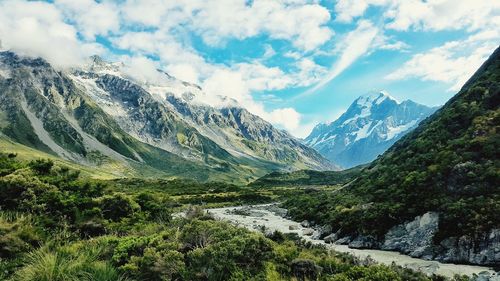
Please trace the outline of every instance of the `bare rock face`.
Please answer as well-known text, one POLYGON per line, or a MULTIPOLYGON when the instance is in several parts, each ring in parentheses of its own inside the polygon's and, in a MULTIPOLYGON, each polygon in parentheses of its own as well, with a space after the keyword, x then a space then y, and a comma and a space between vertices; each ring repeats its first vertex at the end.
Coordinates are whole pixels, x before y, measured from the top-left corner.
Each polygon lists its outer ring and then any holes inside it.
POLYGON ((311 236, 314 232, 314 230, 310 228, 305 228, 307 229, 303 229, 302 233, 304 234, 302 235, 311 236))
POLYGON ((444 240, 436 247, 439 251, 436 257, 436 259, 446 262, 455 262, 459 263, 464 262, 475 264, 490 265, 500 264, 500 229, 493 229, 488 233, 479 238, 473 239, 467 236, 458 237, 451 237, 444 240))
POLYGON ((322 225, 324 226, 317 227, 314 232, 312 236, 312 239, 320 239, 323 237, 327 236, 327 235, 331 234, 332 230, 332 227, 329 225, 322 225))
POLYGON ((429 212, 425 214, 417 217, 411 222, 393 227, 385 236, 381 249, 386 250, 395 250, 409 255, 413 257, 418 257, 428 259, 432 259, 432 251, 433 243, 432 239, 438 228, 439 215, 437 213, 429 212))
POLYGON ((467 236, 446 238, 438 244, 435 244, 434 239, 439 227, 439 214, 435 212, 427 212, 411 221, 392 227, 385 235, 383 240, 379 240, 375 237, 368 235, 360 235, 355 237, 345 236, 346 237, 339 236, 339 232, 331 232, 322 239, 327 243, 331 243, 347 245, 351 248, 366 249, 377 249, 395 251, 417 258, 429 260, 436 260, 448 263, 461 263, 481 265, 496 265, 500 264, 500 229, 494 229, 483 235, 478 237, 471 237, 467 236))
POLYGON ((336 233, 332 233, 328 235, 322 239, 327 243, 335 243, 338 239, 338 234, 336 233))
MULTIPOLYGON (((393 227, 385 236, 382 245, 379 247, 384 250, 391 250, 400 252, 418 258, 439 260, 443 262, 462 263, 466 263, 482 265, 494 265, 500 263, 500 229, 494 229, 483 235, 475 238, 467 236, 446 238, 437 245, 433 244, 433 239, 438 229, 439 218, 439 214, 433 212, 429 212, 421 216, 416 217, 413 221, 393 227)), ((366 240, 357 238, 348 245, 366 245, 366 240)))
POLYGON ((205 94, 200 87, 177 79, 163 72, 158 71, 158 81, 145 82, 128 75, 123 64, 106 62, 98 57, 92 57, 87 65, 75 69, 57 70, 44 60, 24 57, 8 51, 0 51, 0 111, 8 117, 0 131, 14 141, 45 152, 56 154, 63 158, 85 165, 94 164, 97 153, 104 159, 119 162, 129 170, 129 162, 139 162, 143 165, 136 170, 155 168, 172 175, 196 174, 198 180, 221 176, 247 181, 273 170, 317 169, 322 170, 339 169, 313 149, 305 145, 288 133, 275 127, 260 117, 249 112, 235 101, 222 102, 228 97, 221 97, 221 103, 216 106, 206 103, 205 94))
POLYGON ((376 238, 372 236, 365 236, 361 235, 359 236, 358 236, 347 245, 351 248, 364 249, 366 249, 377 248, 379 244, 376 238))
POLYGON ((307 227, 306 228, 311 226, 310 222, 306 220, 305 220, 301 222, 301 226, 303 227, 307 227))

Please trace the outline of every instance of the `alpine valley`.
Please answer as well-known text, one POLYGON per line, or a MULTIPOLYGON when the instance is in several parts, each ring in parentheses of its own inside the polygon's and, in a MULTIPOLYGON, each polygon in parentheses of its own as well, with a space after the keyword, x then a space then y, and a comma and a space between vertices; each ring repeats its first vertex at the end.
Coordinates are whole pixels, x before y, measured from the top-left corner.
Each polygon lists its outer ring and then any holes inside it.
MULTIPOLYGON (((141 69, 93 56, 77 67, 53 66, 45 59, 14 48, 0 52, 0 280, 17 281, 226 281, 500 281, 500 46, 486 60, 471 56, 482 65, 452 98, 439 108, 425 106, 409 100, 399 102, 384 91, 361 96, 334 122, 317 125, 305 140, 298 139, 247 110, 244 105, 154 68, 145 80, 141 69)), ((316 26, 308 20, 324 1, 300 7, 302 1, 242 1, 238 7, 237 1, 197 1, 177 1, 174 12, 158 21, 179 22, 175 31, 193 27, 197 18, 204 18, 203 28, 191 34, 195 45, 206 39, 216 45, 218 37, 210 28, 211 19, 216 17, 218 30, 232 35, 236 26, 243 42, 255 40, 241 37, 265 29, 257 38, 269 40, 264 59, 301 60, 306 70, 316 70, 314 61, 299 56, 326 56, 332 54, 314 47, 306 38, 321 39, 325 31, 331 35, 327 25, 316 26), (304 48, 303 53, 284 52, 288 36, 292 36, 294 48, 304 48), (272 24, 258 25, 263 15, 278 19, 283 26, 272 24), (190 9, 197 11, 186 23, 180 19, 190 9), (203 2, 210 6, 224 2, 220 9, 205 11, 203 2), (293 35, 288 33, 303 24, 308 30, 293 35), (292 10, 301 23, 290 26, 292 10), (235 8, 242 11, 226 17, 235 8)), ((140 25, 130 26, 146 14, 148 24, 156 22, 151 8, 161 10, 162 6, 130 1, 0 1, 0 8, 13 7, 7 13, 0 9, 0 38, 12 44, 25 32, 53 20, 61 7, 84 4, 95 18, 104 18, 91 12, 92 5, 120 8, 118 17, 135 15, 125 23, 125 35, 139 36, 141 45, 168 49, 162 29, 140 25), (30 16, 21 18, 18 30, 12 28, 6 36, 2 25, 18 5, 27 5, 30 16)), ((367 70, 365 57, 380 50, 357 54, 367 38, 387 55, 406 43, 385 44, 396 32, 382 25, 406 1, 393 1, 376 28, 368 19, 356 19, 356 29, 336 37, 355 43, 334 49, 339 58, 328 77, 349 68, 355 54, 367 70)), ((92 28, 77 35, 87 47, 92 40, 110 42, 110 57, 119 57, 117 53, 143 51, 114 49, 122 30, 94 33, 108 21, 83 21, 92 28)), ((83 18, 68 12, 68 19, 48 32, 67 35, 83 18)), ((335 23, 360 16, 369 5, 351 7, 348 17, 334 19, 335 23)), ((461 44, 454 41, 428 52, 443 54, 461 44)), ((443 69, 455 71, 458 63, 449 56, 443 69)), ((469 38, 491 38, 495 33, 476 33, 469 38)), ((240 45, 234 39, 227 42, 228 53, 240 45)), ((281 72, 253 61, 272 75, 281 72)), ((335 12, 350 3, 337 1, 335 12)), ((311 90, 325 83, 314 79, 311 90)), ((211 66, 230 69, 229 65, 211 66)), ((254 52, 246 45, 244 52, 254 52)), ((323 16, 328 21, 328 9, 323 16)))
POLYGON ((158 83, 141 82, 126 74, 127 66, 121 63, 109 63, 96 56, 90 58, 88 64, 84 68, 58 71, 40 57, 36 59, 23 57, 11 52, 0 52, 0 91, 1 141, 5 143, 13 142, 86 166, 94 167, 118 177, 123 176, 179 176, 204 181, 222 179, 244 183, 263 175, 270 170, 323 169, 336 169, 333 165, 314 150, 301 143, 285 131, 276 129, 272 125, 241 107, 233 100, 220 96, 223 106, 216 108, 204 103, 205 94, 199 86, 181 81, 158 70, 158 83))

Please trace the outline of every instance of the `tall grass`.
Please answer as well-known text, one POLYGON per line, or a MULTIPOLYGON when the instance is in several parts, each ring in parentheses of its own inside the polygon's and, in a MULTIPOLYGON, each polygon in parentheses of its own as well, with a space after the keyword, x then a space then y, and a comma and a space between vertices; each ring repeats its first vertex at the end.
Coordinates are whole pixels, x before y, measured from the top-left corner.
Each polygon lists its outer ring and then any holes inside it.
POLYGON ((81 248, 77 249, 65 247, 54 250, 44 247, 30 253, 27 257, 23 266, 15 275, 13 280, 18 281, 106 281, 127 280, 119 274, 115 268, 105 261, 99 260, 95 246, 90 246, 87 248, 81 248))

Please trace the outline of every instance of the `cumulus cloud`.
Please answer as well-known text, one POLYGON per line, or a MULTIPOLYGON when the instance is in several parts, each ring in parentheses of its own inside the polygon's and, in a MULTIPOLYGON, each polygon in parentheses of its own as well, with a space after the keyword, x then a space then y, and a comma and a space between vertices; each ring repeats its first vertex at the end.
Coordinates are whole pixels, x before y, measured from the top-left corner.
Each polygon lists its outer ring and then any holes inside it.
POLYGON ((272 38, 288 40, 295 46, 303 50, 311 50, 327 42, 334 33, 326 24, 330 19, 330 14, 324 6, 306 1, 279 1, 257 0, 251 2, 242 0, 229 0, 207 1, 202 0, 182 1, 173 1, 127 0, 124 6, 123 13, 127 20, 147 26, 169 28, 181 25, 200 35, 206 44, 217 46, 224 44, 230 38, 244 39, 264 34, 272 38))
POLYGON ((385 10, 384 17, 387 23, 386 28, 404 31, 409 29, 437 31, 442 30, 454 30, 465 29, 469 31, 474 31, 488 29, 497 29, 500 25, 500 16, 498 12, 500 8, 500 2, 488 0, 432 0, 428 1, 420 0, 338 0, 335 6, 336 20, 342 22, 351 22, 355 19, 364 15, 368 8, 371 6, 383 7, 385 10))
POLYGON ((301 116, 295 109, 291 108, 280 108, 282 109, 277 109, 272 111, 269 113, 270 117, 270 119, 274 121, 276 123, 281 125, 286 129, 292 132, 296 130, 300 126, 301 116))
POLYGON ((0 2, 0 38, 3 48, 12 50, 25 55, 40 57, 44 58, 57 67, 67 67, 81 64, 86 56, 92 53, 98 53, 102 51, 98 44, 90 43, 87 44, 79 42, 76 29, 72 25, 66 24, 60 11, 51 4, 43 2, 10 1, 8 0, 0 2))
POLYGON ((335 20, 339 22, 348 23, 352 22, 356 18, 363 15, 370 5, 382 5, 387 3, 387 0, 338 0, 336 3, 334 8, 336 16, 335 20))
POLYGON ((92 40, 94 39, 96 35, 106 35, 110 32, 114 31, 115 32, 119 30, 120 26, 119 10, 117 6, 111 2, 97 2, 93 0, 55 0, 55 4, 63 13, 69 21, 74 22, 76 27, 80 33, 84 38, 92 40))
POLYGON ((425 81, 437 81, 446 83, 450 85, 449 91, 458 91, 467 80, 479 67, 498 46, 497 44, 500 39, 500 32, 496 31, 488 31, 475 34, 464 40, 449 42, 425 52, 414 55, 400 68, 386 76, 385 78, 391 80, 397 80, 415 77, 425 81))
MULTIPOLYGON (((272 123, 286 129, 291 132, 293 132, 299 128, 301 120, 301 115, 294 108, 281 108, 270 111, 266 110, 262 104, 255 101, 251 95, 250 91, 253 87, 248 83, 253 84, 250 80, 244 78, 243 74, 237 71, 233 71, 226 69, 217 69, 215 73, 205 80, 201 87, 209 94, 206 98, 205 102, 216 102, 215 106, 223 106, 226 104, 220 104, 220 99, 216 99, 216 95, 220 95, 232 98, 245 106, 246 109, 272 123)), ((263 85, 258 85, 260 82, 256 86, 260 87, 263 85)))
POLYGON ((391 5, 390 9, 386 12, 386 16, 392 20, 387 27, 399 30, 407 30, 410 28, 438 31, 439 30, 450 30, 465 29, 472 31, 488 28, 495 26, 496 28, 500 27, 500 17, 498 14, 500 7, 500 2, 487 0, 443 0, 425 1, 411 0, 409 1, 397 1, 391 5))
POLYGON ((398 70, 388 75, 387 79, 405 79, 409 77, 450 83, 452 90, 463 82, 498 42, 500 26, 500 3, 486 0, 338 0, 334 7, 335 21, 354 26, 352 30, 335 35, 329 10, 316 0, 220 0, 216 1, 196 0, 173 1, 169 0, 56 0, 50 1, 0 0, 0 39, 3 47, 26 55, 43 57, 56 66, 65 67, 80 64, 88 55, 105 53, 126 63, 125 72, 140 81, 160 83, 165 77, 155 70, 161 68, 177 78, 201 85, 207 93, 206 102, 219 107, 221 99, 217 95, 223 95, 235 100, 253 113, 296 134, 302 134, 306 128, 299 113, 289 107, 267 110, 264 105, 265 97, 255 99, 256 94, 271 97, 270 91, 315 85, 304 94, 312 93, 324 86, 360 58, 376 50, 391 50, 406 51, 411 48, 406 43, 386 35, 387 30, 408 31, 466 30, 470 38, 432 49, 428 52, 415 55, 398 70), (255 53, 262 54, 260 58, 241 58, 228 62, 213 61, 198 50, 193 38, 213 48, 222 48, 229 40, 255 38, 266 41, 255 53), (381 15, 383 20, 377 26, 362 17, 372 6, 386 10, 381 15), (321 55, 336 59, 330 68, 316 63, 323 62, 321 55), (111 49, 95 42, 101 36, 112 42, 111 49), (284 64, 276 66, 272 64, 277 57, 285 57, 284 64), (129 54, 121 57, 112 51, 116 48, 129 54))
POLYGON ((122 61, 124 62, 124 66, 120 69, 128 75, 132 77, 136 80, 142 83, 149 83, 161 85, 168 81, 168 77, 162 73, 158 71, 158 63, 145 57, 140 56, 136 57, 122 57, 122 61))
POLYGON ((290 40, 295 47, 305 50, 311 50, 321 45, 330 39, 334 32, 325 25, 331 17, 326 8, 316 4, 295 3, 291 1, 277 1, 257 0, 248 5, 247 1, 222 0, 220 1, 205 1, 198 11, 197 16, 192 18, 191 25, 195 31, 201 35, 207 44, 216 45, 223 43, 229 37, 243 39, 255 36, 261 33, 266 34, 272 38, 290 40))
MULTIPOLYGON (((225 101, 220 99, 219 96, 225 96, 236 101, 251 112, 260 116, 270 122, 288 129, 295 128, 296 122, 283 122, 278 111, 274 113, 265 110, 264 105, 255 100, 252 94, 256 92, 262 92, 285 89, 289 87, 308 86, 318 81, 327 70, 314 62, 311 58, 301 58, 292 63, 291 67, 287 73, 278 67, 269 67, 264 64, 265 59, 275 55, 275 50, 269 46, 264 48, 264 54, 261 58, 246 62, 236 62, 230 65, 210 63, 190 46, 181 42, 166 30, 160 29, 152 32, 129 32, 121 36, 115 37, 111 40, 116 47, 129 50, 137 54, 152 55, 159 58, 161 65, 172 75, 182 80, 199 84, 207 94, 203 101, 213 106, 220 106, 225 105, 225 101)), ((289 116, 295 118, 299 113, 289 116)))
POLYGON ((200 83, 199 78, 199 74, 195 66, 187 63, 177 63, 179 64, 175 64, 166 66, 166 69, 169 74, 179 79, 184 81, 188 81, 192 83, 198 84, 200 83))

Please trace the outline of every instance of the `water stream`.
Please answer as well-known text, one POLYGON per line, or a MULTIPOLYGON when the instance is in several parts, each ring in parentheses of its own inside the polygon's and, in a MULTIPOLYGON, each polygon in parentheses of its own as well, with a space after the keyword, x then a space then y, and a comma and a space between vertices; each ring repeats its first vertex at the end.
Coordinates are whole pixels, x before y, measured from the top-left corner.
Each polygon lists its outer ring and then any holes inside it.
POLYGON ((493 270, 487 267, 470 265, 452 264, 420 259, 401 254, 397 252, 367 249, 354 249, 350 248, 346 245, 328 244, 321 240, 315 240, 310 237, 311 229, 302 226, 300 223, 290 220, 275 212, 271 211, 274 208, 269 208, 273 204, 232 207, 210 209, 207 211, 217 219, 226 220, 236 225, 244 227, 251 230, 261 231, 264 226, 266 230, 273 232, 277 230, 283 233, 296 233, 302 238, 315 244, 320 244, 339 252, 349 253, 360 258, 364 258, 369 257, 377 262, 390 265, 393 262, 401 266, 421 271, 427 274, 437 274, 450 277, 456 274, 472 276, 474 274, 484 273, 485 275, 494 274, 493 270), (245 208, 242 213, 242 208, 245 208))

